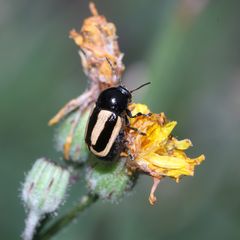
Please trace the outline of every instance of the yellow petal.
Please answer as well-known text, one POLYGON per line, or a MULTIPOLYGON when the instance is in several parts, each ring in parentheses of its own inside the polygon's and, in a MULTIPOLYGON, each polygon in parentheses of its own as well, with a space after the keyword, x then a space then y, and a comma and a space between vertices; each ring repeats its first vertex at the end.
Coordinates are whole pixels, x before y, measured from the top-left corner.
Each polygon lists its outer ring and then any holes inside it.
POLYGON ((188 139, 180 140, 180 141, 175 138, 172 139, 174 145, 176 149, 183 150, 185 150, 192 146, 192 144, 190 140, 188 139))
POLYGON ((160 133, 159 137, 163 137, 161 135, 164 135, 164 137, 168 137, 171 133, 173 129, 174 129, 177 124, 177 122, 175 121, 173 121, 168 123, 163 127, 161 127, 161 134, 160 133))
POLYGON ((148 155, 144 156, 144 157, 141 161, 141 165, 142 165, 146 164, 150 170, 150 175, 155 176, 157 176, 157 172, 159 175, 165 176, 172 177, 178 180, 180 176, 184 175, 193 176, 194 172, 194 167, 199 164, 205 159, 203 155, 195 159, 185 158, 181 158, 169 156, 162 156, 155 153, 149 153, 148 155))
POLYGON ((172 169, 183 169, 188 167, 188 164, 185 159, 178 158, 176 157, 166 156, 162 156, 155 153, 151 153, 146 156, 146 157, 150 163, 151 162, 154 165, 161 168, 172 169))
POLYGON ((148 109, 147 105, 143 104, 131 104, 129 107, 130 110, 132 114, 133 115, 138 114, 136 113, 140 112, 144 114, 146 114, 150 112, 149 107, 148 109))

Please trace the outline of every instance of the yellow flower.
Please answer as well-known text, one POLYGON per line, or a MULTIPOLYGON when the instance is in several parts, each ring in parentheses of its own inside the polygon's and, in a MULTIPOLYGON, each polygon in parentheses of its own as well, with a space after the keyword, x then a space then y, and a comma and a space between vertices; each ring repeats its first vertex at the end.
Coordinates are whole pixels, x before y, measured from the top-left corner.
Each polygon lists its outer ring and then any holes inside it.
MULTIPOLYGON (((153 114, 150 116, 141 116, 130 119, 130 126, 138 129, 138 132, 135 131, 129 128, 126 129, 126 136, 128 152, 131 156, 131 160, 128 161, 127 165, 131 172, 132 171, 139 170, 148 174, 153 177, 154 181, 150 195, 149 200, 152 205, 156 202, 156 198, 154 194, 157 186, 160 181, 160 179, 167 176, 173 178, 178 182, 181 176, 185 175, 188 176, 193 176, 195 166, 200 164, 205 159, 204 155, 200 155, 199 157, 192 159, 188 157, 184 151, 193 145, 189 139, 179 140, 170 135, 177 123, 176 121, 169 121, 163 113, 157 114, 153 114), (139 133, 145 133, 145 135, 139 133)), ((131 104, 130 109, 133 115, 139 112, 146 114, 150 112, 146 105, 140 104, 131 104)))

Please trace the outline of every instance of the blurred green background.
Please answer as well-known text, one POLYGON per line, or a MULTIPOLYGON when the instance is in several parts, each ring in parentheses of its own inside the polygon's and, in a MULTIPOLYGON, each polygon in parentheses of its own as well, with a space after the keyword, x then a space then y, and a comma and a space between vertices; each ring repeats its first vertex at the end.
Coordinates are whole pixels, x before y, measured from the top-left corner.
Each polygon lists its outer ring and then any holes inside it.
MULTIPOLYGON (((194 177, 186 177, 178 185, 170 179, 163 180, 157 191, 158 203, 152 208, 148 203, 148 195, 152 182, 151 177, 142 177, 131 194, 118 204, 114 204, 99 202, 82 214, 78 221, 56 236, 55 239, 114 240, 143 239, 153 240, 192 239, 240 239, 240 172, 239 146, 240 134, 240 0, 162 0, 102 1, 95 1, 100 12, 117 25, 121 50, 125 53, 124 61, 127 69, 123 80, 130 89, 150 80, 153 84, 135 94, 135 100, 147 103, 154 112, 164 111, 170 119, 179 121, 174 134, 180 138, 190 138, 195 146, 188 152, 192 157, 202 153, 206 154, 206 161, 198 167, 194 177)), ((89 16, 88 1, 76 0, 31 1, 27 0, 0 0, 0 140, 1 161, 0 176, 1 198, 0 239, 17 240, 24 226, 25 213, 20 198, 20 189, 25 173, 29 170, 34 160, 42 156, 58 159, 59 155, 52 149, 54 129, 47 127, 47 122, 63 104, 83 91, 87 83, 81 67, 76 45, 68 37, 69 30, 73 28, 79 29, 84 18, 89 16)), ((83 180, 70 191, 64 210, 73 204, 85 190, 83 180)))

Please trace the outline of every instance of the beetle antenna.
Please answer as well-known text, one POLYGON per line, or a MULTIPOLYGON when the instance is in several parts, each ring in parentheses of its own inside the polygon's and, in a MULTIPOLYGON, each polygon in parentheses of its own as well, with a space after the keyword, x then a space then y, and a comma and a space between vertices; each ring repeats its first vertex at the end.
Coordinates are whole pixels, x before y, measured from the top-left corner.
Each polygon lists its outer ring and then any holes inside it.
POLYGON ((137 88, 130 91, 130 93, 131 93, 147 85, 151 84, 151 82, 146 82, 148 83, 145 83, 141 85, 137 88))

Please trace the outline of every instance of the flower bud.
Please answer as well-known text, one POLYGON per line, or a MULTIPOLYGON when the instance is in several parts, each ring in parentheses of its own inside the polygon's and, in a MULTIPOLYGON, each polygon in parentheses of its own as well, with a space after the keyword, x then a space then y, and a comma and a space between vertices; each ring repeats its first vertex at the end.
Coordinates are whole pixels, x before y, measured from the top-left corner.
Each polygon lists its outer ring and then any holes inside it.
POLYGON ((87 169, 86 179, 88 188, 93 194, 97 194, 101 199, 108 200, 112 202, 117 202, 123 197, 125 193, 132 189, 136 181, 136 175, 133 175, 128 172, 125 166, 125 159, 121 159, 112 163, 93 160, 90 165, 87 169))
POLYGON ((30 210, 34 210, 40 214, 44 214, 53 212, 57 209, 64 199, 68 184, 70 175, 68 171, 59 166, 52 162, 43 158, 36 161, 27 176, 24 185, 23 184, 22 198, 26 206, 30 210))
POLYGON ((71 136, 71 141, 67 155, 68 155, 68 159, 81 163, 86 161, 87 160, 89 155, 89 151, 85 142, 85 131, 88 119, 91 111, 89 107, 89 110, 84 111, 81 115, 79 121, 75 127, 73 131, 72 130, 73 125, 77 118, 77 114, 79 114, 79 112, 74 112, 66 116, 59 124, 56 130, 55 139, 55 146, 57 150, 57 151, 62 152, 66 157, 66 145, 68 137, 71 136))
POLYGON ((34 232, 38 223, 45 214, 55 212, 60 205, 64 200, 68 184, 69 183, 70 173, 66 170, 52 162, 43 158, 36 161, 30 171, 27 175, 22 191, 22 198, 25 205, 28 211, 28 216, 26 220, 26 227, 23 236, 23 240, 30 240, 33 238, 34 232))

